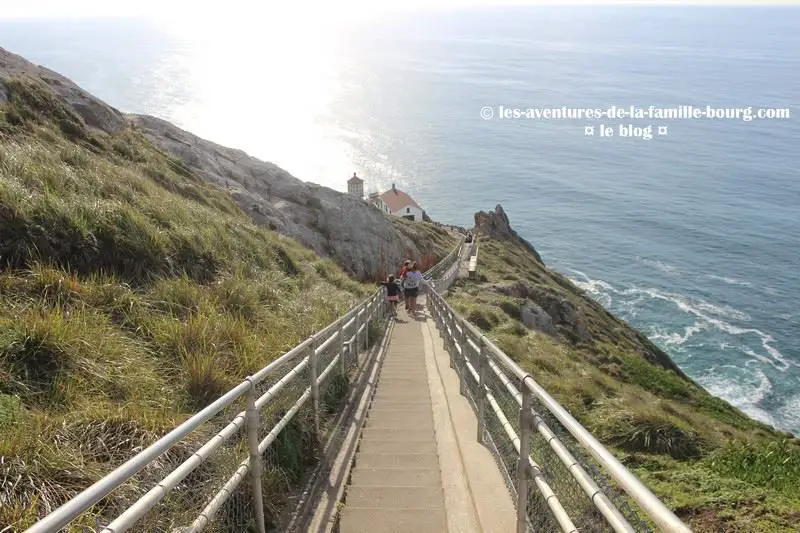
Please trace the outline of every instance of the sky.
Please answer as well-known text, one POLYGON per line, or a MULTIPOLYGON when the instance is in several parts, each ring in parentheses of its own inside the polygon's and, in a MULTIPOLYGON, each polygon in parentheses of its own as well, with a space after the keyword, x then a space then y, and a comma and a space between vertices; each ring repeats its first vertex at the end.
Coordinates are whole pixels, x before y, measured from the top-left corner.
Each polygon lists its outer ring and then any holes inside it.
MULTIPOLYGON (((219 17, 234 17, 246 13, 250 16, 276 17, 280 18, 313 16, 332 20, 361 18, 385 14, 400 10, 443 9, 492 5, 515 5, 557 3, 567 3, 544 0, 404 0, 400 2, 388 2, 369 0, 293 0, 275 2, 256 0, 212 0, 140 0, 130 1, 108 0, 0 0, 0 18, 41 18, 134 17, 194 20, 213 20, 219 17)), ((739 4, 743 3, 764 4, 780 4, 799 3, 795 0, 782 0, 771 2, 749 0, 702 0, 693 2, 685 0, 629 0, 625 3, 649 4, 665 3, 739 4)), ((613 0, 573 0, 569 3, 586 4, 619 3, 613 0)))

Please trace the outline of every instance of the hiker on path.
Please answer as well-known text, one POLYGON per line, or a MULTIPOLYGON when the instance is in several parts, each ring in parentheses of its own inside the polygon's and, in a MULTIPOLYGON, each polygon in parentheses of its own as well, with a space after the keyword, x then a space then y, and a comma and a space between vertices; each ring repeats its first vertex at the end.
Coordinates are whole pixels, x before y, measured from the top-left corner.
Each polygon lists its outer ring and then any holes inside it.
POLYGON ((397 317, 397 304, 399 300, 401 291, 399 284, 393 275, 389 275, 387 281, 381 282, 379 284, 387 288, 387 300, 390 304, 390 313, 392 317, 397 317))
MULTIPOLYGON (((410 259, 406 259, 402 265, 397 277, 401 284, 401 288, 403 288, 403 284, 405 279, 405 276, 412 262, 410 259)), ((407 312, 409 308, 407 300, 405 298, 404 291, 401 291, 400 296, 401 300, 405 300, 405 308, 407 312)))
POLYGON ((410 314, 416 313, 416 303, 419 292, 420 285, 424 284, 428 285, 428 282, 422 275, 417 266, 416 262, 412 262, 409 268, 408 272, 406 272, 404 280, 404 289, 407 305, 407 309, 410 314))

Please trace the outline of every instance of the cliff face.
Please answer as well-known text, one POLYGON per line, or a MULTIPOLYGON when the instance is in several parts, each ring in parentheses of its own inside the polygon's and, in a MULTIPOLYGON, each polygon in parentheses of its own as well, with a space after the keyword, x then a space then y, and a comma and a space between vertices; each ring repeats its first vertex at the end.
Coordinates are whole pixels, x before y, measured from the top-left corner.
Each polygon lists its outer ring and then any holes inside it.
POLYGON ((449 231, 428 226, 425 230, 428 234, 394 220, 360 199, 325 187, 301 181, 276 165, 258 160, 239 150, 224 147, 197 137, 165 121, 150 116, 132 115, 130 119, 152 142, 183 162, 207 181, 229 192, 236 203, 258 223, 296 239, 319 254, 332 257, 346 270, 361 279, 377 277, 384 272, 393 272, 404 257, 419 258, 432 255, 441 255, 447 251, 449 231), (428 238, 431 232, 437 233, 443 246, 438 246, 428 238))
POLYGON ((493 211, 486 212, 480 211, 474 214, 475 230, 477 234, 500 240, 513 240, 523 245, 540 264, 544 265, 542 258, 531 244, 511 228, 508 217, 500 204, 498 204, 493 211))
POLYGON ((46 84, 89 129, 114 134, 130 129, 141 132, 154 144, 178 160, 208 183, 228 192, 233 200, 257 223, 293 238, 320 255, 332 258, 348 273, 360 279, 373 279, 394 271, 402 260, 409 257, 429 263, 446 254, 457 239, 450 231, 429 224, 414 226, 398 221, 359 199, 322 186, 301 181, 276 165, 258 160, 241 151, 221 146, 193 135, 163 120, 143 115, 125 115, 91 95, 63 76, 25 60, 0 48, 0 101, 9 99, 3 82, 20 78, 32 79, 46 84))
POLYGON ((511 227, 509 219, 502 206, 498 204, 492 212, 475 212, 475 231, 486 245, 479 257, 479 263, 491 264, 497 259, 491 256, 493 250, 500 249, 503 256, 513 255, 514 259, 508 262, 510 272, 500 280, 484 287, 493 294, 514 299, 519 305, 512 314, 528 328, 563 338, 572 344, 588 346, 607 345, 623 346, 637 353, 651 363, 669 370, 684 378, 688 379, 669 356, 636 330, 607 311, 562 275, 547 268, 532 244, 520 236, 511 227))

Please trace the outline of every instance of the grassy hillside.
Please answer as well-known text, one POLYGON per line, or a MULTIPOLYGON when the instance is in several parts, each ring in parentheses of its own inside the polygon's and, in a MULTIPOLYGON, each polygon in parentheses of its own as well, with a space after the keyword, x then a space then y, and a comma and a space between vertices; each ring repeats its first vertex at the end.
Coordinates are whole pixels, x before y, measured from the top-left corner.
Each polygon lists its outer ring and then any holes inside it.
POLYGON ((800 446, 797 440, 751 419, 722 400, 712 396, 676 371, 666 355, 630 326, 611 315, 566 279, 535 261, 532 253, 516 240, 496 240, 482 239, 479 254, 479 280, 459 280, 448 299, 457 311, 481 328, 607 446, 672 508, 698 532, 745 531, 800 531, 800 446), (523 306, 534 300, 539 306, 575 309, 574 331, 564 326, 548 334, 529 329, 520 321, 523 306), (513 296, 525 291, 526 297, 513 296))
POLYGON ((11 102, 0 110, 0 530, 11 524, 20 529, 94 481, 210 401, 325 324, 374 289, 348 279, 336 265, 309 252, 291 240, 254 225, 224 192, 217 191, 130 129, 111 136, 89 131, 81 119, 42 85, 29 79, 6 82, 11 102))

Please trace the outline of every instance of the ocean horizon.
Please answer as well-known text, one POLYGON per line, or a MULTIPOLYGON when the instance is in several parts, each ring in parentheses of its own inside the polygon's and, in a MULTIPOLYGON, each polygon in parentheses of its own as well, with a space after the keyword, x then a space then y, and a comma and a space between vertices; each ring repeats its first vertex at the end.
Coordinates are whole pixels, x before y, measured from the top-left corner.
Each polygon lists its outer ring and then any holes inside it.
POLYGON ((343 191, 353 171, 366 180, 367 191, 388 189, 393 183, 413 196, 437 222, 472 226, 472 213, 502 204, 514 228, 537 248, 547 265, 569 276, 578 286, 662 347, 692 379, 755 418, 800 436, 800 310, 800 55, 800 9, 790 7, 543 6, 412 13, 350 25, 288 32, 276 21, 194 31, 154 20, 0 20, 0 46, 60 73, 121 111, 154 115, 208 139, 277 164, 299 178, 343 191), (789 110, 784 118, 667 118, 648 116, 548 118, 531 109, 602 109, 642 109, 789 110))

